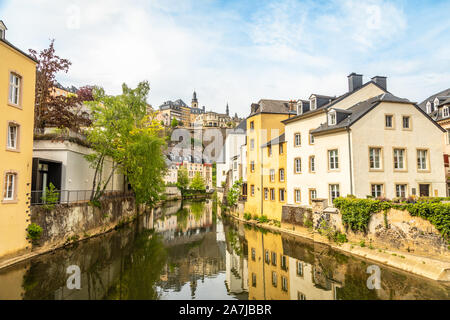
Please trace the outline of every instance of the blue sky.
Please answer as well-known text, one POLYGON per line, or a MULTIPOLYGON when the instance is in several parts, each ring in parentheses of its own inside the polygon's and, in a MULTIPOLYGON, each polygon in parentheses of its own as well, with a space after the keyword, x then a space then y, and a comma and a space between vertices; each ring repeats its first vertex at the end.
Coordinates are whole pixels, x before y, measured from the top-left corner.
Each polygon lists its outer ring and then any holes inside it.
POLYGON ((312 1, 278 0, 251 1, 175 0, 132 1, 108 0, 89 1, 85 0, 60 1, 42 0, 0 0, 0 18, 8 27, 7 38, 22 49, 34 48, 40 50, 48 45, 49 39, 55 38, 58 55, 71 59, 73 64, 68 74, 62 74, 57 78, 65 85, 98 84, 111 93, 119 93, 122 81, 134 86, 141 80, 149 80, 151 86, 150 103, 158 107, 163 101, 181 98, 189 103, 193 89, 197 91, 200 104, 216 111, 224 111, 228 101, 232 113, 248 116, 250 104, 262 98, 281 99, 293 99, 306 98, 312 93, 339 95, 347 90, 347 75, 352 72, 363 73, 365 82, 375 75, 388 76, 388 90, 397 95, 419 102, 433 93, 450 87, 450 1, 400 1, 372 0, 312 1))

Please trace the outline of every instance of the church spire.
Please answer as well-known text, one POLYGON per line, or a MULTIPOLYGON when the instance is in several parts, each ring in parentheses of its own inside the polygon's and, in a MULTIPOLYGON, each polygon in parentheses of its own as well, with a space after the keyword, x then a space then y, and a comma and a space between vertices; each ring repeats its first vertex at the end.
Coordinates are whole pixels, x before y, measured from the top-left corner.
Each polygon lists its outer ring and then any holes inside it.
POLYGON ((227 101, 226 109, 226 113, 229 117, 229 106, 227 101))
POLYGON ((194 89, 193 96, 191 104, 191 107, 194 108, 198 108, 198 101, 196 92, 194 89))

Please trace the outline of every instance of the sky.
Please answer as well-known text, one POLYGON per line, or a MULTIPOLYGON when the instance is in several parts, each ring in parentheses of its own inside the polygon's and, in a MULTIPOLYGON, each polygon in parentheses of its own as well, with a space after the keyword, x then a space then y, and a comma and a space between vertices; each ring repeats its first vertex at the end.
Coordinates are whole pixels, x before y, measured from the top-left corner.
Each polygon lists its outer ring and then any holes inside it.
POLYGON ((358 0, 305 1, 295 0, 133 0, 129 1, 115 0, 0 0, 0 18, 7 26, 7 39, 20 48, 42 50, 54 39, 57 54, 72 61, 70 72, 56 76, 60 83, 66 86, 100 85, 110 94, 120 94, 122 82, 135 87, 141 80, 148 80, 151 88, 148 102, 156 108, 165 101, 181 99, 190 104, 193 90, 197 92, 199 104, 209 110, 224 112, 227 102, 230 107, 230 113, 245 117, 250 113, 250 104, 262 99, 306 99, 313 93, 335 96, 345 93, 348 89, 347 75, 353 72, 363 74, 365 82, 375 75, 387 76, 388 90, 397 96, 418 102, 437 92, 450 87, 450 1, 358 0))

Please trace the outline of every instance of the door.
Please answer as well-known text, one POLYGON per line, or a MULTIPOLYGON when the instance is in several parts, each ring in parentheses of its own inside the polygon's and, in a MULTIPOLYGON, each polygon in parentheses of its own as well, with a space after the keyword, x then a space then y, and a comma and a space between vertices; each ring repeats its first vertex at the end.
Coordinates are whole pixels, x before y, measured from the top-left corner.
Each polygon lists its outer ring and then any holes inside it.
POLYGON ((428 184, 420 184, 419 187, 419 195, 422 197, 429 197, 430 195, 429 191, 430 187, 430 185, 428 184))

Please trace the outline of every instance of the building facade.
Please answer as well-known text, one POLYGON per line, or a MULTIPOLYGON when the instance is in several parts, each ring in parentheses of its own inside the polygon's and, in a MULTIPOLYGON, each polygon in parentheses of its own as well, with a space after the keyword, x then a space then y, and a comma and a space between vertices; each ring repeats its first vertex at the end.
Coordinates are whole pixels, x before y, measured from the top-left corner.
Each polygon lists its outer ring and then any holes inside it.
POLYGON ((32 157, 34 117, 36 71, 36 61, 9 42, 6 38, 6 26, 0 20, 0 75, 0 109, 2 114, 0 124, 0 186, 1 190, 0 201, 0 258, 25 252, 29 246, 26 229, 29 223, 29 197, 31 189, 32 157))

